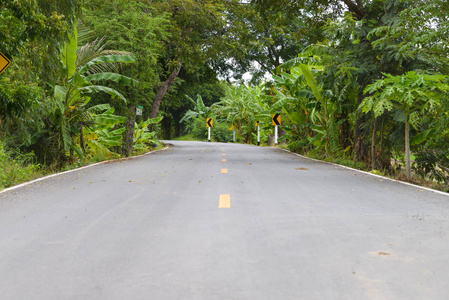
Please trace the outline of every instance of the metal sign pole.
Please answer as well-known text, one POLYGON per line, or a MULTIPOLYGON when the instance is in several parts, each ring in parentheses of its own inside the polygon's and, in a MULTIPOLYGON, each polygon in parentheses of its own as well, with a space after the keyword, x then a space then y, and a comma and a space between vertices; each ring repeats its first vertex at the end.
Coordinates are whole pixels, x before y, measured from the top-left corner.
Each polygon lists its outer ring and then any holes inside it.
POLYGON ((236 133, 234 128, 233 133, 233 142, 237 141, 236 140, 236 133))
POLYGON ((275 145, 279 144, 278 143, 278 125, 275 125, 275 145))
POLYGON ((260 126, 257 126, 257 138, 258 146, 260 146, 260 126))
POLYGON ((212 141, 211 140, 211 127, 208 127, 208 142, 212 141))

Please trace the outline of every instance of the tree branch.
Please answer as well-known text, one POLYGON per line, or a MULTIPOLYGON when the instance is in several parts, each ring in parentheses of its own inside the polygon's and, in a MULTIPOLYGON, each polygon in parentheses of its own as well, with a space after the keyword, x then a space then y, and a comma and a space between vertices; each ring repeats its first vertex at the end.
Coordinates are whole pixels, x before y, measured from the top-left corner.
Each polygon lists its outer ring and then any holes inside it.
POLYGON ((350 12, 353 12, 356 16, 358 20, 362 19, 365 14, 363 10, 363 5, 360 0, 354 0, 357 2, 355 3, 354 3, 350 0, 343 0, 343 1, 347 6, 350 12))

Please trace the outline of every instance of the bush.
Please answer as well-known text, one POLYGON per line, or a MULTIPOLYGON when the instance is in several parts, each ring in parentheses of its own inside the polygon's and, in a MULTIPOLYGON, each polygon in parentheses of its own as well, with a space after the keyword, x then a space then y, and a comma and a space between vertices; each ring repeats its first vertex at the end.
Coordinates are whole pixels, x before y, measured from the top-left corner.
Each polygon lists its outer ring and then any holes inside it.
MULTIPOLYGON (((211 129, 211 140, 218 142, 231 142, 233 137, 232 136, 232 131, 229 131, 229 127, 227 123, 221 123, 214 119, 213 127, 211 129)), ((191 128, 191 133, 193 137, 197 139, 202 141, 207 140, 208 130, 206 123, 206 119, 202 117, 196 117, 193 121, 191 128)))
POLYGON ((415 172, 422 177, 437 181, 437 182, 442 183, 448 182, 449 178, 447 170, 449 170, 449 150, 445 149, 425 149, 416 153, 415 164, 412 165, 415 172))
POLYGON ((193 120, 193 123, 191 127, 191 133, 196 139, 201 140, 206 140, 207 138, 207 134, 206 119, 202 117, 198 117, 193 120))
POLYGON ((33 153, 24 154, 9 152, 4 149, 3 144, 0 144, 0 190, 14 185, 34 179, 42 175, 40 171, 41 170, 40 166, 34 163, 35 158, 33 153))
POLYGON ((356 162, 351 159, 343 158, 334 158, 330 160, 334 163, 346 166, 352 168, 362 170, 367 170, 367 166, 362 162, 356 162))
POLYGON ((218 122, 214 123, 214 126, 211 131, 211 138, 213 141, 220 142, 232 142, 233 138, 233 132, 229 130, 229 125, 226 123, 221 123, 218 122))

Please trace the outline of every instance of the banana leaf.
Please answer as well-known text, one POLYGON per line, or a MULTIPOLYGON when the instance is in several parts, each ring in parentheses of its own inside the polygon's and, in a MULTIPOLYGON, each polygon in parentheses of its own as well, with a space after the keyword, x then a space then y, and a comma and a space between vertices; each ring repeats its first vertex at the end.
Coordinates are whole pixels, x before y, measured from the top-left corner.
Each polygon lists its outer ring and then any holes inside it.
POLYGON ((134 63, 135 61, 135 57, 131 55, 105 55, 96 58, 92 60, 83 66, 79 71, 82 74, 88 72, 91 66, 97 64, 118 63, 134 63))
POLYGON ((120 74, 109 72, 101 72, 103 73, 98 73, 90 75, 85 77, 85 80, 90 82, 95 81, 106 80, 110 80, 123 85, 128 86, 136 87, 137 86, 139 82, 138 81, 126 76, 120 74))
POLYGON ((102 86, 101 86, 94 85, 90 86, 79 88, 79 91, 84 95, 90 95, 94 94, 98 92, 103 92, 108 94, 114 99, 117 97, 122 100, 126 103, 127 101, 125 97, 120 93, 114 89, 108 87, 102 86))

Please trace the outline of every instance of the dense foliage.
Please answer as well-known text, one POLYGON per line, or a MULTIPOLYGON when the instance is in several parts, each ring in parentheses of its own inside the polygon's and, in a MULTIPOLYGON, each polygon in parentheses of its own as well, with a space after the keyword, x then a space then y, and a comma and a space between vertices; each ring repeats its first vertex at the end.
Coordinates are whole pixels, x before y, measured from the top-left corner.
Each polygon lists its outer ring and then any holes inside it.
POLYGON ((257 120, 263 144, 272 137, 271 115, 277 113, 282 115, 281 139, 292 151, 393 174, 404 173, 407 179, 425 178, 437 183, 448 184, 449 176, 449 117, 448 112, 449 32, 448 3, 444 0, 300 0, 240 0, 77 1, 5 0, 0 5, 0 51, 13 62, 0 76, 0 123, 3 160, 24 157, 23 164, 58 169, 111 157, 128 156, 145 150, 160 138, 167 139, 189 133, 199 139, 206 139, 206 118, 214 117, 213 140, 232 141, 231 125, 235 129, 238 142, 256 143, 257 120), (138 107, 143 107, 143 115, 136 115, 138 107))

